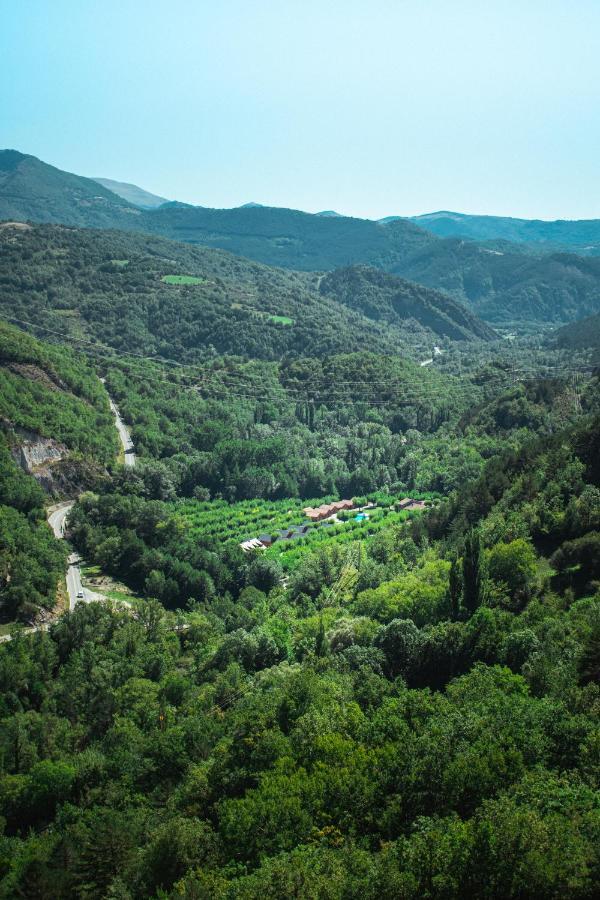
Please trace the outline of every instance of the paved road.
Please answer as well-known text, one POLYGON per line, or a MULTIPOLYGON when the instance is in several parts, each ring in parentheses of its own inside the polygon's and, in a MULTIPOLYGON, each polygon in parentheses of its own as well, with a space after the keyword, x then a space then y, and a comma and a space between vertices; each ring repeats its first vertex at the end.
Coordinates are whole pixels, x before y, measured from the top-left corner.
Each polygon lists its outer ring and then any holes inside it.
POLYGON ((89 603, 95 601, 101 601, 106 599, 102 594, 96 593, 82 586, 81 577, 80 564, 81 560, 77 553, 73 553, 68 557, 69 566, 67 572, 66 579, 67 589, 69 597, 69 608, 72 612, 78 602, 82 602, 89 603))
MULTIPOLYGON (((68 558, 68 569, 66 575, 66 582, 69 599, 69 609, 73 610, 77 602, 89 602, 106 599, 102 595, 89 590, 83 587, 81 581, 81 574, 79 566, 81 560, 77 553, 73 552, 68 558)), ((47 520, 56 538, 62 540, 65 536, 65 530, 66 520, 74 504, 74 501, 66 501, 47 508, 47 520)))
MULTIPOLYGON (((135 455, 133 451, 133 445, 130 433, 127 427, 123 421, 116 405, 109 394, 109 401, 110 407, 115 417, 115 422, 124 453, 124 464, 129 467, 135 466, 135 455)), ((105 384, 105 379, 101 378, 102 383, 105 384)))
POLYGON ((52 529, 55 537, 58 539, 64 538, 65 526, 66 519, 74 504, 74 501, 66 501, 47 508, 47 519, 48 523, 52 529))
MULTIPOLYGON (((95 601, 102 601, 106 599, 103 595, 84 588, 81 582, 80 559, 77 553, 71 553, 68 559, 68 567, 66 575, 66 582, 69 599, 69 610, 73 610, 78 602, 89 603, 95 601)), ((47 508, 47 521, 57 539, 64 539, 65 533, 66 520, 74 504, 72 500, 63 502, 47 508)), ((124 452, 125 465, 131 467, 135 466, 135 456, 129 431, 123 421, 113 400, 109 397, 109 403, 115 417, 115 422, 124 452)), ((39 630, 47 630, 48 624, 35 626, 25 629, 25 633, 32 633, 39 630)), ((10 635, 4 635, 0 637, 0 643, 11 639, 10 635)))
POLYGON ((133 445, 129 431, 124 423, 114 402, 109 397, 110 406, 115 416, 115 422, 124 453, 124 465, 131 467, 135 466, 135 455, 133 451, 133 445))

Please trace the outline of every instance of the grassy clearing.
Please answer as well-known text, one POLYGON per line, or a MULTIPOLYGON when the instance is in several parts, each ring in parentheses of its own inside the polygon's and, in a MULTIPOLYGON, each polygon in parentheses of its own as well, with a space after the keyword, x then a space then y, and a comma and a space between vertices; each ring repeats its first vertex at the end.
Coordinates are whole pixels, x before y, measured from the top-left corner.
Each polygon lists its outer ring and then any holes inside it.
POLYGON ((161 282, 172 285, 196 285, 204 283, 205 279, 200 277, 185 275, 166 275, 161 278, 161 282))
POLYGON ((286 326, 294 326, 294 319, 286 316, 276 315, 268 315, 267 317, 270 322, 286 326))
POLYGON ((80 565, 82 580, 82 584, 87 588, 101 594, 105 597, 117 602, 123 602, 133 606, 143 598, 130 589, 121 582, 104 573, 99 565, 83 564, 80 565))
POLYGON ((128 265, 129 261, 128 259, 111 259, 111 263, 116 266, 120 268, 124 268, 128 265))

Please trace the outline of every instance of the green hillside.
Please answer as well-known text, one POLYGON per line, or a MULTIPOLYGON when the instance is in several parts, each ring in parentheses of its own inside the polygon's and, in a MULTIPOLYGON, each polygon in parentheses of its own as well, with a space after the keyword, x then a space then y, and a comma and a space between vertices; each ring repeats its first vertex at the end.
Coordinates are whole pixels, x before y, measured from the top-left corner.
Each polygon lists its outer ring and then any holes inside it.
POLYGON ((56 601, 57 586, 65 571, 66 549, 53 536, 46 523, 44 505, 51 493, 58 498, 73 495, 83 488, 97 484, 105 466, 115 461, 118 446, 114 421, 103 386, 84 360, 67 349, 43 343, 0 321, 0 624, 15 619, 30 621, 41 608, 52 609, 56 601))
POLYGON ((47 497, 32 476, 24 473, 15 462, 4 436, 0 432, 0 628, 7 622, 18 620, 25 622, 32 621, 41 609, 52 609, 56 603, 58 583, 65 573, 67 552, 63 544, 55 539, 46 522, 44 505, 47 497))
POLYGON ((93 180, 62 171, 41 161, 35 157, 12 150, 0 150, 0 220, 17 221, 56 222, 87 227, 138 227, 133 223, 141 214, 139 210, 112 192, 93 180))
POLYGON ((478 245, 474 242, 450 239, 438 241, 435 245, 389 267, 396 273, 412 280, 447 292, 458 299, 465 300, 474 312, 492 324, 507 324, 525 321, 544 323, 557 323, 566 322, 600 310, 600 259, 582 257, 572 254, 558 253, 538 256, 512 252, 509 245, 500 249, 478 245))
POLYGON ((462 304, 437 291, 426 289, 419 285, 370 267, 357 266, 334 271, 320 281, 320 291, 372 319, 401 326, 407 319, 415 321, 441 336, 456 340, 477 338, 486 340, 495 338, 493 330, 475 316, 462 304))
POLYGON ((0 321, 0 419, 5 438, 18 443, 18 433, 24 431, 65 444, 68 452, 76 453, 103 464, 108 464, 116 457, 118 447, 113 418, 104 389, 93 370, 87 365, 84 358, 75 354, 69 349, 41 342, 11 325, 0 321))
MULTIPOLYGON (((597 351, 600 350, 600 313, 577 321, 563 327, 552 333, 549 339, 552 343, 562 348, 579 349, 591 348, 597 351)), ((595 356, 597 362, 597 353, 595 356)))
MULTIPOLYGON (((331 353, 368 349, 388 353, 403 352, 417 354, 422 346, 447 333, 454 318, 457 338, 489 337, 491 332, 449 299, 440 329, 429 315, 421 315, 422 327, 404 328, 399 316, 395 325, 376 321, 324 294, 319 293, 305 274, 273 269, 217 251, 135 234, 44 226, 22 229, 6 226, 0 228, 0 312, 79 338, 95 340, 120 350, 145 355, 161 355, 183 362, 205 361, 206 354, 227 353, 265 359, 279 359, 286 354, 321 357, 331 353), (470 331, 461 325, 467 318, 471 324, 470 331)), ((432 302, 442 309, 445 299, 437 294, 432 302)), ((424 305, 429 292, 421 288, 424 305)))
POLYGON ((314 215, 291 209, 256 206, 222 210, 176 204, 168 204, 144 216, 143 226, 146 230, 178 240, 222 248, 273 266, 312 271, 338 268, 356 263, 364 263, 384 268, 420 249, 429 246, 435 239, 405 219, 386 227, 370 220, 340 216, 314 215))

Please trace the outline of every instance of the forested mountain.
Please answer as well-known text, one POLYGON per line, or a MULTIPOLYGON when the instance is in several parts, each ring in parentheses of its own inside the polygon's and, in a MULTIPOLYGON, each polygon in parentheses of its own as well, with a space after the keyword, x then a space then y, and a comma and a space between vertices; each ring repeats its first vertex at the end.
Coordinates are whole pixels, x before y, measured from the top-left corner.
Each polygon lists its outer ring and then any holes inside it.
POLYGON ((461 340, 494 337, 493 332, 449 298, 425 288, 404 286, 404 291, 419 295, 419 302, 394 313, 394 322, 378 321, 324 293, 319 293, 304 274, 270 268, 221 252, 136 234, 68 229, 60 226, 10 227, 0 227, 0 312, 79 338, 86 337, 135 354, 168 356, 184 363, 203 359, 207 352, 236 354, 265 359, 277 359, 285 354, 312 356, 363 350, 415 353, 445 335, 461 340))
POLYGON ((272 265, 307 271, 328 270, 356 263, 364 263, 386 268, 403 259, 416 250, 433 244, 437 240, 405 219, 387 226, 368 220, 339 216, 321 216, 283 208, 255 206, 221 210, 177 204, 164 206, 146 215, 143 223, 146 230, 178 240, 217 247, 272 265))
MULTIPOLYGON (((565 348, 579 349, 590 348, 600 352, 600 313, 577 321, 563 327, 552 333, 548 340, 560 347, 565 348)), ((597 352, 594 356, 594 361, 598 364, 599 360, 597 352)))
POLYGON ((456 340, 470 339, 474 336, 484 340, 492 339, 496 336, 492 329, 470 312, 465 306, 442 293, 405 280, 371 267, 356 266, 334 271, 320 280, 320 291, 372 319, 400 325, 407 319, 413 319, 440 335, 456 340))
POLYGON ((131 221, 141 215, 141 211, 93 180, 68 173, 42 162, 35 157, 12 150, 0 150, 0 220, 16 221, 57 222, 85 227, 136 227, 131 221))
POLYGON ((142 209, 152 209, 169 202, 166 198, 156 195, 141 188, 136 185, 107 178, 94 178, 93 180, 123 199, 132 204, 142 209))
POLYGON ((306 271, 324 271, 361 263, 374 266, 436 289, 447 291, 492 323, 546 322, 561 323, 597 312, 600 307, 600 261, 567 254, 529 254, 508 244, 486 246, 456 238, 441 239, 405 219, 394 219, 386 224, 340 216, 312 215, 294 210, 255 206, 218 210, 171 202, 151 210, 141 210, 91 180, 61 172, 34 158, 5 150, 0 156, 0 218, 22 221, 27 220, 142 231, 190 243, 224 249, 268 265, 306 271))
POLYGON ((466 301, 474 312, 492 324, 511 323, 526 321, 548 324, 566 322, 600 310, 600 259, 582 257, 572 254, 559 253, 536 256, 511 252, 510 248, 498 249, 487 248, 470 241, 441 240, 432 247, 414 254, 409 259, 389 267, 396 273, 417 282, 446 291, 455 297, 466 301))
MULTIPOLYGON (((502 240, 542 247, 569 249, 573 252, 596 255, 600 250, 600 219, 570 221, 566 220, 547 221, 485 215, 471 215, 447 211, 441 211, 410 217, 410 221, 439 237, 458 237, 481 241, 489 241, 502 240)), ((388 217, 385 221, 393 221, 398 217, 388 217)))

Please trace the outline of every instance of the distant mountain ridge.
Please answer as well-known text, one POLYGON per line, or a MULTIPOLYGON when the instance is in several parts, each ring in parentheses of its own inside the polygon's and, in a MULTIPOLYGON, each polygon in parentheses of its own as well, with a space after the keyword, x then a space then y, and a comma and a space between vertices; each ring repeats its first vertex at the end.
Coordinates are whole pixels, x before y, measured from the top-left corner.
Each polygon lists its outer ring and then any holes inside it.
POLYGON ((125 182, 121 182, 106 178, 94 178, 93 180, 123 199, 136 206, 142 209, 153 209, 171 201, 166 198, 154 194, 143 189, 136 185, 125 182))
MULTIPOLYGON (((500 240, 544 246, 549 245, 555 248, 571 248, 584 253, 600 253, 600 219, 584 220, 557 220, 553 221, 535 220, 487 215, 472 215, 448 211, 437 212, 410 217, 410 221, 419 226, 440 237, 460 237, 479 241, 500 240)), ((397 217, 388 217, 384 222, 394 221, 397 217)))
MULTIPOLYGON (((94 181, 67 173, 16 151, 0 151, 0 220, 50 222, 87 227, 109 228, 153 234, 196 245, 222 249, 267 265, 299 271, 325 272, 354 265, 372 266, 451 295, 492 324, 519 327, 519 323, 565 323, 600 311, 600 259, 562 252, 540 252, 540 245, 499 241, 482 243, 458 237, 439 237, 407 219, 393 217, 386 223, 342 216, 312 214, 290 209, 248 205, 234 209, 212 209, 171 201, 152 209, 141 209, 94 181)), ((600 222, 562 224, 588 230, 591 237, 600 222)), ((539 223, 545 227, 562 223, 539 223)), ((428 223, 440 221, 433 216, 428 223)))

